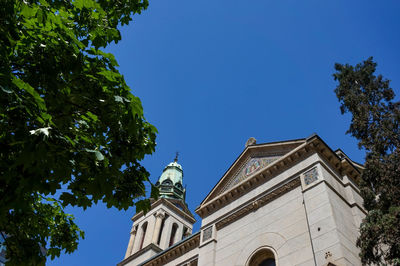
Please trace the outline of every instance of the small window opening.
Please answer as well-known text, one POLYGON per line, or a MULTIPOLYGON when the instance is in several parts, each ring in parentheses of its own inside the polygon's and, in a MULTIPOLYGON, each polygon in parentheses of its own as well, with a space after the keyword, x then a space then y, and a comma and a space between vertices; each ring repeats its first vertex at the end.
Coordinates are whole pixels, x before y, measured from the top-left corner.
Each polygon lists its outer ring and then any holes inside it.
POLYGON ((139 250, 141 250, 143 247, 143 245, 147 229, 147 224, 149 223, 145 222, 142 226, 142 234, 140 244, 139 250))
POLYGON ((168 216, 166 214, 162 221, 160 228, 160 230, 158 238, 157 244, 160 245, 162 234, 164 227, 165 223, 165 219, 166 220, 168 216))
POLYGON ((174 243, 175 236, 178 228, 178 226, 175 222, 172 227, 171 233, 170 237, 169 246, 172 246, 174 243))
POLYGON ((184 226, 182 234, 182 238, 180 239, 185 239, 187 237, 188 233, 188 229, 189 228, 185 227, 184 226))

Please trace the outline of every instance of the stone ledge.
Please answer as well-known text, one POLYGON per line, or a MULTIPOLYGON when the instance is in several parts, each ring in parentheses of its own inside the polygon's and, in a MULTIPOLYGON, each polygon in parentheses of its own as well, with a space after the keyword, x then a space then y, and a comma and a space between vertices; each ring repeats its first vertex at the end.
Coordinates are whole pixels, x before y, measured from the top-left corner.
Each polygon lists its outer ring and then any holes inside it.
POLYGON ((140 256, 150 250, 154 250, 157 254, 158 253, 162 251, 162 249, 156 245, 152 243, 148 245, 130 256, 119 263, 118 262, 117 266, 121 266, 124 265, 129 262, 140 256))
POLYGON ((274 200, 301 185, 300 179, 301 178, 297 177, 292 180, 272 190, 267 192, 267 194, 256 199, 251 201, 250 203, 246 203, 243 207, 236 211, 230 214, 221 220, 216 223, 217 231, 224 227, 246 215, 252 212, 274 200))
MULTIPOLYGON (((319 136, 314 135, 309 138, 305 142, 265 168, 262 169, 240 183, 219 195, 214 195, 218 192, 218 188, 214 188, 215 191, 208 198, 194 211, 203 219, 213 213, 239 198, 255 188, 263 184, 311 154, 316 153, 327 159, 327 162, 341 175, 347 175, 353 183, 357 184, 360 176, 360 171, 346 158, 341 159, 319 136)), ((251 147, 258 147, 255 145, 251 147)))
POLYGON ((164 265, 171 261, 172 261, 178 257, 179 257, 192 250, 199 247, 200 239, 200 232, 197 233, 179 242, 167 249, 154 256, 141 264, 139 265, 142 266, 159 266, 164 265))
MULTIPOLYGON (((159 198, 158 200, 153 203, 152 202, 151 209, 154 209, 155 207, 160 205, 163 204, 167 206, 169 208, 176 214, 179 216, 192 224, 194 224, 196 221, 192 215, 180 209, 173 204, 170 199, 159 198)), ((143 216, 143 211, 141 211, 133 216, 132 219, 132 220, 136 220, 143 216)))

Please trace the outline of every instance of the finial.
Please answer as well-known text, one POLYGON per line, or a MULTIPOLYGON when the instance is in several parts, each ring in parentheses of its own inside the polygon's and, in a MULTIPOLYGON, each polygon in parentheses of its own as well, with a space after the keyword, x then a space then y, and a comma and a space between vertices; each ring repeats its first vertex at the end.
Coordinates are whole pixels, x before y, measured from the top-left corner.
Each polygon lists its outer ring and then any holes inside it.
POLYGON ((255 145, 256 143, 256 139, 252 137, 250 137, 246 142, 245 147, 249 146, 250 145, 255 145))
POLYGON ((179 161, 178 160, 179 152, 176 152, 176 155, 174 161, 175 162, 179 161))

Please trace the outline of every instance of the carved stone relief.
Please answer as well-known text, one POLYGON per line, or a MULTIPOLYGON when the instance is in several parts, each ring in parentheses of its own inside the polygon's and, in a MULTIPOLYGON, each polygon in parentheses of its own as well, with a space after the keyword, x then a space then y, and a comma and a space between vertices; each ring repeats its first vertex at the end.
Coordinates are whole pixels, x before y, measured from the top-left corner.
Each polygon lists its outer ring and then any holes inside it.
POLYGON ((282 156, 271 156, 267 157, 257 157, 251 158, 245 163, 243 165, 237 173, 233 175, 233 176, 226 184, 222 190, 222 192, 223 192, 234 186, 247 178, 257 171, 267 166, 280 158, 282 156))
POLYGON ((202 242, 204 242, 211 238, 212 236, 212 226, 209 227, 203 230, 203 235, 202 242))
POLYGON ((304 173, 303 176, 305 185, 308 185, 312 183, 317 180, 318 180, 318 171, 316 167, 315 167, 310 170, 304 173))

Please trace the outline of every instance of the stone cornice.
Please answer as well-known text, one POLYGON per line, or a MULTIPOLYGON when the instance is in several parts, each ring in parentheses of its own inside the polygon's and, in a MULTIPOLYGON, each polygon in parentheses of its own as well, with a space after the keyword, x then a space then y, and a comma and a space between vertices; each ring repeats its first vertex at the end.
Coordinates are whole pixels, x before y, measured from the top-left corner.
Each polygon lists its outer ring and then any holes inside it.
POLYGON ((342 176, 346 175, 356 186, 359 183, 361 174, 360 169, 358 165, 354 165, 352 161, 346 157, 341 158, 321 139, 317 136, 314 136, 315 140, 310 143, 311 147, 317 152, 324 158, 328 160, 326 161, 342 176))
POLYGON ((263 184, 280 173, 312 154, 316 152, 326 159, 333 168, 341 175, 346 175, 357 185, 360 172, 347 158, 340 159, 338 155, 331 149, 327 145, 319 136, 313 135, 306 140, 306 142, 300 145, 274 162, 254 174, 240 183, 216 197, 203 202, 195 211, 200 217, 204 218, 225 206, 257 187, 263 184))
POLYGON ((173 260, 198 247, 199 247, 200 239, 200 232, 198 232, 187 238, 181 241, 167 249, 154 256, 141 264, 139 265, 142 266, 159 266, 164 265, 173 260))
POLYGON ((308 143, 304 143, 287 154, 260 171, 256 172, 256 173, 240 183, 233 187, 229 190, 225 192, 201 206, 196 209, 195 211, 200 217, 204 218, 218 210, 227 205, 231 202, 246 194, 257 187, 263 184, 295 164, 300 158, 306 157, 312 152, 311 148, 306 149, 305 147, 308 143))
POLYGON ((295 188, 300 186, 301 182, 299 176, 290 181, 279 186, 269 191, 265 194, 259 197, 244 204, 243 206, 232 212, 217 222, 216 225, 217 231, 224 227, 246 215, 257 210, 259 208, 265 205, 283 195, 287 193, 295 188))
POLYGON ((124 265, 129 262, 140 256, 150 250, 153 250, 158 253, 162 251, 163 250, 156 245, 152 243, 142 249, 133 254, 119 263, 118 262, 117 266, 120 266, 124 265))
POLYGON ((310 189, 321 184, 325 184, 328 187, 344 202, 351 208, 356 207, 366 215, 367 213, 367 212, 364 208, 364 207, 360 205, 356 202, 351 203, 339 193, 338 192, 330 183, 325 180, 321 180, 321 181, 316 184, 316 185, 312 187, 307 188, 302 192, 305 192, 310 189))
POLYGON ((221 187, 224 187, 224 182, 226 181, 226 177, 233 175, 240 170, 240 168, 251 156, 258 155, 265 152, 264 156, 273 155, 283 155, 288 152, 292 150, 306 141, 306 139, 296 139, 292 140, 275 142, 261 144, 251 145, 247 146, 239 156, 227 170, 219 181, 209 193, 200 205, 202 205, 213 198, 215 198, 216 194, 220 194, 221 187))
MULTIPOLYGON (((162 204, 166 205, 169 209, 171 209, 174 213, 192 224, 194 224, 196 221, 192 215, 190 215, 186 212, 180 209, 170 202, 170 200, 162 198, 159 198, 158 200, 153 203, 152 202, 151 209, 153 209, 162 204)), ((143 216, 143 211, 140 212, 135 214, 132 218, 133 222, 134 221, 138 219, 143 216)))

